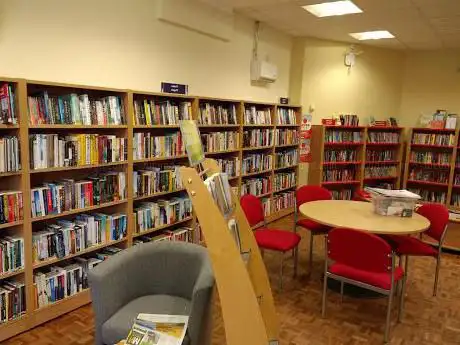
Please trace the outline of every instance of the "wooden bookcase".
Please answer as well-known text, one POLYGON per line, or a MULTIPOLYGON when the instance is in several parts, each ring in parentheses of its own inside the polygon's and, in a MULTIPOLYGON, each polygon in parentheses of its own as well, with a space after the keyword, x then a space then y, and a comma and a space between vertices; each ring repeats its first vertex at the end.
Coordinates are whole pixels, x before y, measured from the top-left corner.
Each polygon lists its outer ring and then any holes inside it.
POLYGON ((313 125, 312 130, 312 142, 311 146, 312 158, 309 168, 309 184, 322 186, 332 191, 335 199, 351 199, 356 191, 366 186, 379 186, 383 183, 391 183, 395 188, 399 188, 401 176, 401 164, 403 153, 402 128, 396 127, 335 126, 320 125, 313 125), (389 174, 384 173, 377 176, 367 176, 368 168, 377 166, 394 167, 393 171, 389 174), (393 133, 397 138, 397 142, 383 142, 378 135, 393 133), (388 152, 388 155, 381 159, 372 158, 372 153, 376 153, 374 157, 384 151, 388 152), (344 171, 349 173, 344 177, 344 171))
MULTIPOLYGON (((13 126, 0 126, 0 136, 15 135, 19 136, 22 169, 20 172, 0 174, 1 190, 17 190, 23 192, 24 216, 23 221, 0 225, 0 236, 11 234, 19 235, 24 238, 24 248, 25 264, 23 269, 0 276, 0 282, 10 278, 23 281, 26 287, 26 313, 18 319, 0 324, 0 342, 79 307, 90 302, 90 290, 85 290, 77 294, 41 308, 35 306, 34 272, 38 269, 47 267, 86 254, 95 252, 109 246, 114 246, 124 249, 133 245, 133 240, 138 236, 134 229, 134 209, 141 201, 151 201, 161 198, 165 199, 185 193, 185 190, 134 197, 133 182, 133 171, 144 166, 187 165, 188 161, 186 154, 164 158, 158 157, 135 160, 133 151, 134 133, 145 132, 154 135, 163 135, 179 131, 179 125, 134 125, 134 100, 140 99, 169 100, 179 102, 190 102, 192 119, 197 119, 199 115, 200 103, 233 104, 237 110, 237 123, 229 125, 199 125, 201 133, 209 133, 217 131, 233 131, 238 133, 239 139, 238 146, 234 149, 208 153, 205 155, 214 158, 238 157, 240 162, 244 156, 250 152, 264 151, 274 156, 276 152, 291 148, 298 151, 298 144, 280 146, 272 145, 262 148, 243 148, 242 134, 246 128, 263 126, 244 126, 244 110, 246 106, 255 104, 259 107, 269 107, 273 115, 271 129, 283 128, 300 129, 301 107, 258 103, 224 99, 175 95, 98 87, 47 82, 19 79, 0 78, 0 81, 11 83, 15 91, 15 103, 20 124, 13 126), (127 215, 127 235, 123 239, 92 247, 61 259, 53 259, 33 264, 32 249, 32 236, 34 231, 41 230, 45 224, 52 223, 59 219, 73 219, 78 213, 92 212, 123 213, 127 215), (122 162, 60 168, 51 168, 31 170, 29 160, 29 134, 107 134, 127 138, 127 160, 122 162), (47 181, 53 181, 65 178, 82 179, 92 174, 105 171, 122 171, 126 173, 127 199, 90 207, 32 219, 30 189, 47 181), (46 90, 52 95, 59 95, 73 93, 100 96, 116 95, 122 99, 127 123, 123 125, 29 125, 28 95, 46 90), (282 107, 294 109, 297 121, 295 125, 277 125, 277 109, 282 107)), ((250 176, 269 176, 273 179, 277 172, 286 170, 295 172, 298 182, 298 163, 278 169, 272 168, 266 171, 245 175, 240 174, 230 180, 240 195, 242 181, 250 176)), ((145 233, 151 236, 160 231, 188 225, 193 227, 196 217, 190 217, 179 222, 151 229, 145 233)), ((269 215, 267 219, 271 221, 293 212, 293 206, 269 215)), ((266 195, 272 203, 274 195, 282 192, 272 190, 266 195)), ((295 190, 297 183, 285 190, 295 190)))

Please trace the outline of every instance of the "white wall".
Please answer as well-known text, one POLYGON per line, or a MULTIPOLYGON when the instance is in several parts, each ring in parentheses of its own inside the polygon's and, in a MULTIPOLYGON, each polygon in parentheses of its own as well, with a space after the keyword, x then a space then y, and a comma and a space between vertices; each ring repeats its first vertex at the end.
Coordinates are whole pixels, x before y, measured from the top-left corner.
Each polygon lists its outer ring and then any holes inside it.
POLYGON ((157 0, 80 0, 76 1, 56 0, 0 0, 0 75, 22 78, 124 88, 149 91, 159 91, 161 80, 189 84, 191 94, 219 97, 250 99, 265 101, 277 101, 280 96, 286 96, 289 88, 289 74, 291 37, 264 26, 260 35, 260 50, 262 58, 268 54, 271 61, 278 65, 280 78, 277 82, 267 87, 251 86, 249 71, 252 48, 252 38, 253 22, 236 15, 230 42, 226 42, 156 20, 157 0))

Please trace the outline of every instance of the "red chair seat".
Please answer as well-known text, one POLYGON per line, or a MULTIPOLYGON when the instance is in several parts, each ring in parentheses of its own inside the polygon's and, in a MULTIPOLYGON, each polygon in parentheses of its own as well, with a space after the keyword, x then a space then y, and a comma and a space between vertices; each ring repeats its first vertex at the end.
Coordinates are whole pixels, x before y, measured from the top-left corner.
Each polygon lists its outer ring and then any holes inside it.
POLYGON ((281 230, 276 229, 260 228, 254 233, 258 246, 263 249, 267 249, 284 252, 294 249, 299 243, 301 238, 299 235, 292 232, 281 230))
POLYGON ((308 219, 299 219, 296 224, 314 233, 322 233, 324 234, 328 232, 331 228, 308 219))
POLYGON ((427 244, 415 237, 409 236, 404 236, 390 235, 385 237, 392 245, 395 251, 399 255, 424 256, 437 257, 438 251, 430 245, 427 244))
MULTIPOLYGON (((329 267, 328 271, 333 274, 346 278, 364 283, 387 290, 391 290, 391 273, 387 272, 375 272, 367 271, 355 268, 344 264, 339 263, 335 263, 330 266, 329 267)), ((401 267, 396 267, 394 273, 394 281, 397 282, 403 277, 404 273, 401 267)))

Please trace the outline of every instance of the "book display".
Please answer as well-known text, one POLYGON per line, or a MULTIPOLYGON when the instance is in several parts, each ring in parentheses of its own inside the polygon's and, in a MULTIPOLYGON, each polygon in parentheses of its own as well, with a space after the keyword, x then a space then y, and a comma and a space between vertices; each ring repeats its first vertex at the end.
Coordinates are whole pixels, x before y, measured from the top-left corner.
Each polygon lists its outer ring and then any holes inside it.
POLYGON ((0 341, 45 322, 90 302, 86 276, 89 269, 116 253, 133 245, 151 241, 201 241, 190 200, 182 183, 179 168, 188 165, 184 141, 179 126, 181 120, 196 120, 205 151, 228 176, 230 189, 238 195, 251 192, 260 196, 269 220, 278 218, 293 212, 293 192, 297 186, 298 134, 301 111, 300 107, 188 96, 162 94, 56 83, 3 78, 0 82, 0 177, 1 183, 0 198, 0 341))
MULTIPOLYGON (((312 127, 314 137, 320 140, 312 140, 312 162, 309 169, 309 184, 320 185, 330 190, 334 199, 351 200, 357 190, 369 186, 387 188, 399 188, 401 175, 401 164, 403 155, 402 128, 398 127, 382 126, 365 127, 352 125, 318 125, 312 127)), ((343 116, 343 124, 356 124, 358 120, 355 116, 343 116)))

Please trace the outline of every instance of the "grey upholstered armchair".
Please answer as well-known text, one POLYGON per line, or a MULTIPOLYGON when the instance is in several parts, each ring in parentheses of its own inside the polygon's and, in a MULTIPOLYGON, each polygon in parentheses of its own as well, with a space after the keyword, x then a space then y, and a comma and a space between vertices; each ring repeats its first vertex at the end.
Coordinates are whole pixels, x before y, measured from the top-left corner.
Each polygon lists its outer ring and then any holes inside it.
POLYGON ((117 254, 105 262, 100 264, 89 272, 89 280, 95 317, 96 339, 96 345, 108 344, 115 344, 126 337, 136 317, 140 313, 189 315, 189 325, 183 345, 204 345, 210 342, 212 297, 214 281, 210 260, 205 248, 193 244, 177 242, 152 242, 133 247, 117 254))

